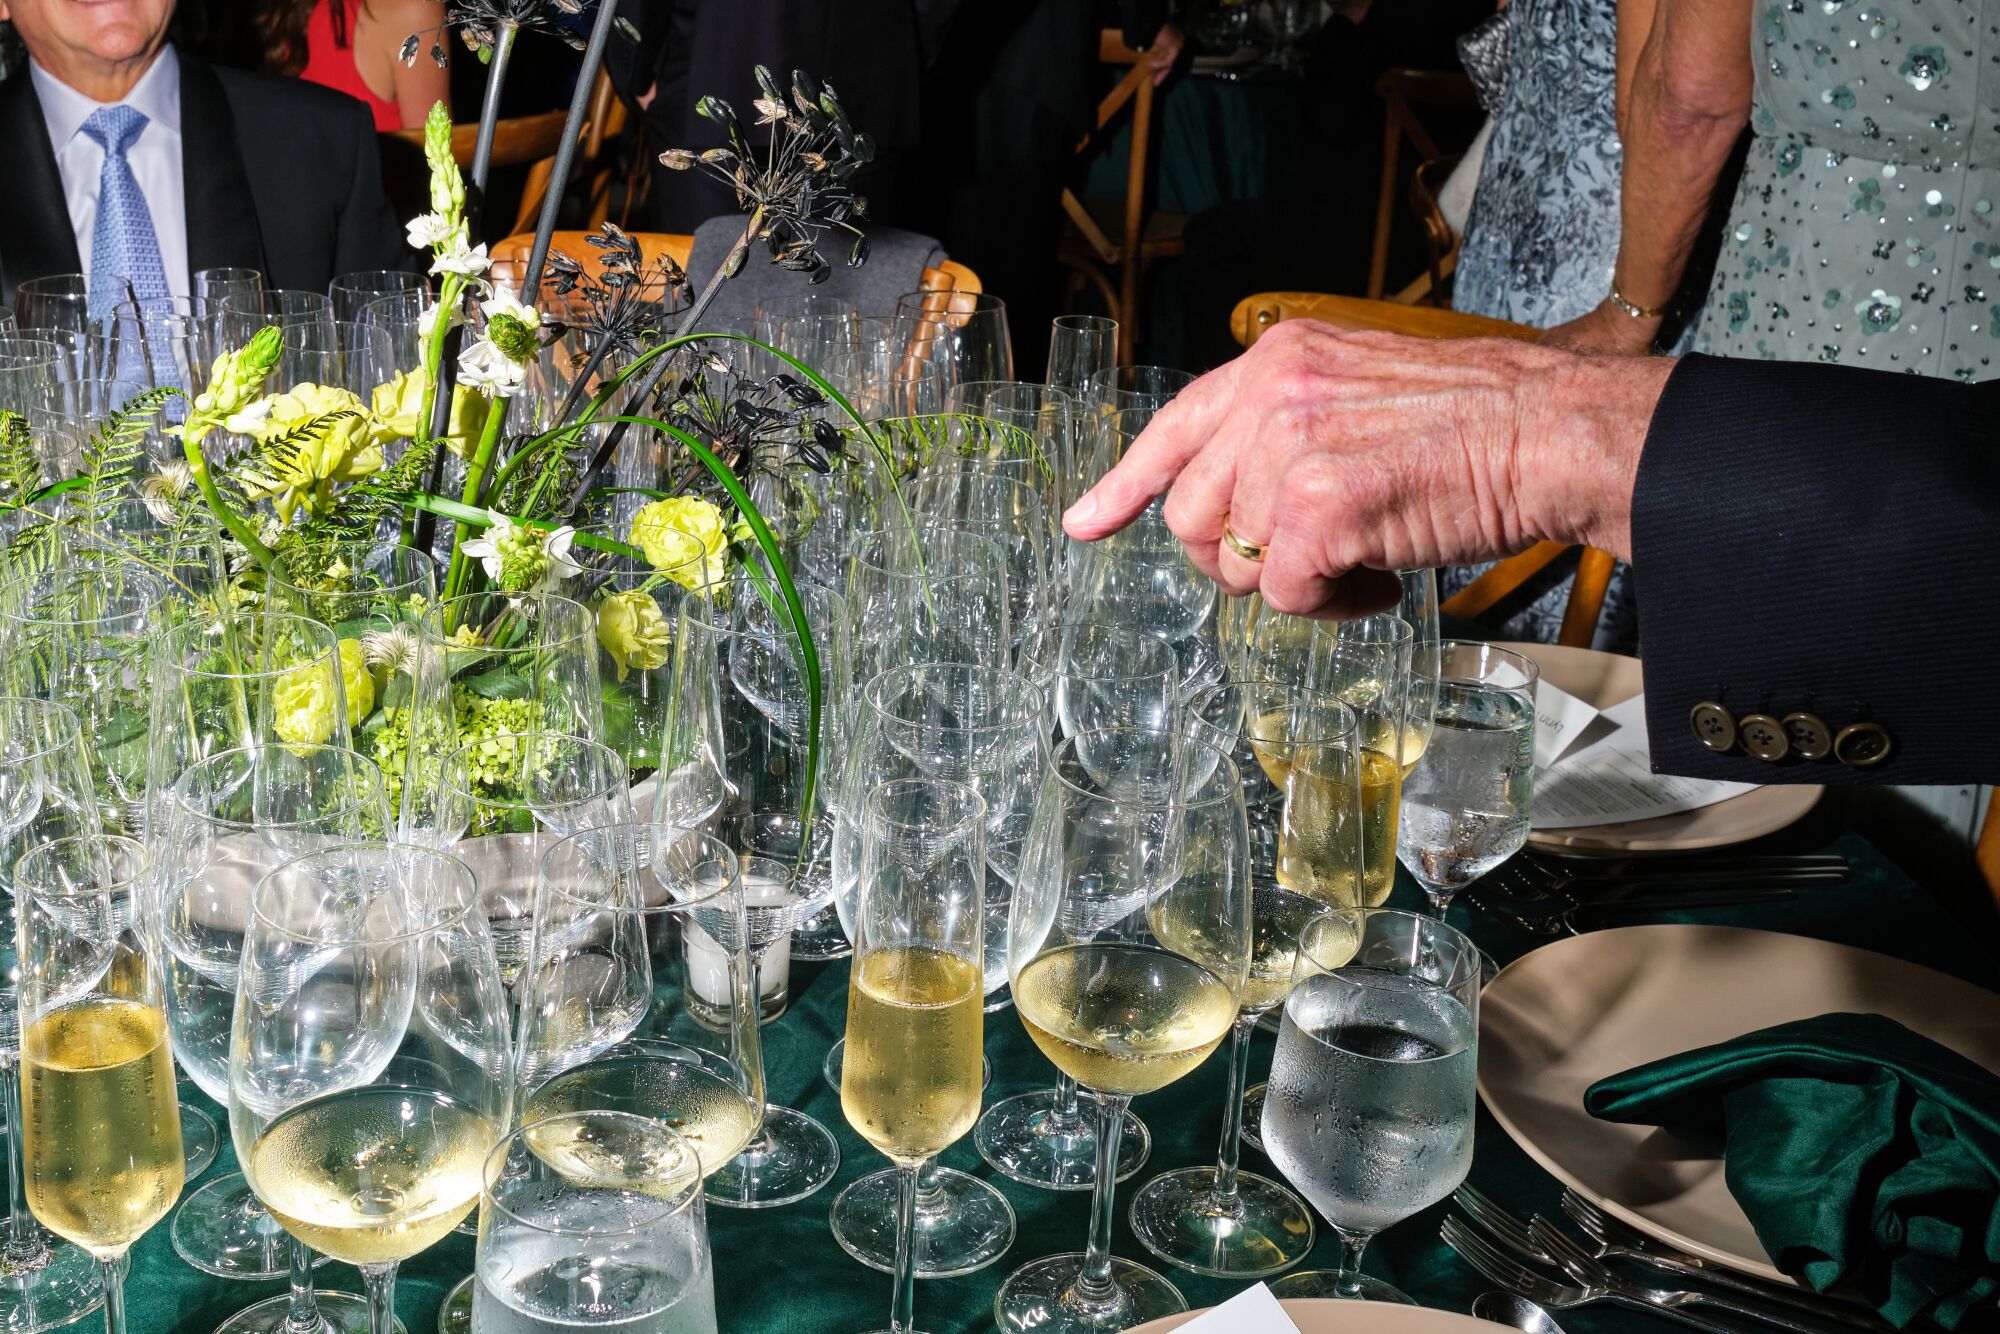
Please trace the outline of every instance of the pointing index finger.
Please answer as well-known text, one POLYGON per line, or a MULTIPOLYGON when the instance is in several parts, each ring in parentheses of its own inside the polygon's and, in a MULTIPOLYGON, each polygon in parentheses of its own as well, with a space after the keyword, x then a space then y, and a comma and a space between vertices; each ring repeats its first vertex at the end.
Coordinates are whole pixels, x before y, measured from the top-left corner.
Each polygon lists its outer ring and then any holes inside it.
POLYGON ((1233 395, 1233 364, 1198 379, 1158 413, 1111 470, 1062 516, 1065 533, 1079 541, 1094 541, 1118 531, 1139 515, 1155 497, 1166 491, 1193 457, 1206 445, 1233 395))

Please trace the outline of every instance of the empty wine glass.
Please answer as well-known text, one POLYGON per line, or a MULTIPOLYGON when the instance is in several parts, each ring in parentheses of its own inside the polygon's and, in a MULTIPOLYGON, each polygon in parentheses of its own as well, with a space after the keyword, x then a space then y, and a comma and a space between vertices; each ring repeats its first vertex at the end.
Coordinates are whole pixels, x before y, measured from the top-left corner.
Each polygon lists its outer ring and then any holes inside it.
POLYGON ((927 290, 904 294, 897 299, 895 336, 903 361, 911 366, 936 367, 952 384, 971 381, 1015 379, 1006 303, 990 293, 949 290, 927 290))
POLYGON ((1433 730, 1423 759, 1404 782, 1398 858, 1424 888, 1431 912, 1441 920, 1455 892, 1516 854, 1526 843, 1531 823, 1538 666, 1524 655, 1477 641, 1444 641, 1439 644, 1440 678, 1433 730))
POLYGON ((1016 649, 1021 639, 1051 614, 1055 600, 1053 530, 1040 487, 984 465, 965 464, 957 467, 927 469, 909 490, 909 502, 918 526, 920 547, 926 540, 922 535, 941 530, 970 533, 995 541, 1006 561, 1009 623, 1016 649))
POLYGON ((1339 1270, 1292 1273, 1271 1286, 1280 1297, 1336 1297, 1408 1302, 1396 1289, 1359 1271, 1366 1244, 1375 1234, 1449 1196, 1465 1178, 1473 1154, 1480 954, 1464 936, 1437 920, 1378 907, 1326 909, 1300 935, 1293 985, 1287 996, 1263 1116, 1263 1139, 1274 1165, 1305 1194, 1333 1228, 1344 1252, 1339 1270))
POLYGON ((193 295, 199 299, 220 305, 243 315, 262 316, 264 289, 263 273, 258 269, 246 267, 212 267, 192 273, 193 295))
POLYGON ((347 273, 333 278, 328 291, 330 310, 334 323, 358 321, 363 311, 373 302, 399 293, 418 292, 428 294, 428 283, 422 274, 406 270, 379 270, 347 273))
POLYGON ((1170 733, 1104 730, 1065 739, 1046 773, 1029 830, 1010 914, 1009 961, 1014 1001, 1029 1034, 1046 1057, 1094 1093, 1100 1118, 1088 1251, 1034 1260, 1007 1278, 995 1299, 995 1319, 1002 1331, 1116 1331, 1187 1309, 1179 1290, 1159 1273, 1110 1253, 1115 1170, 1124 1107, 1134 1095, 1159 1090, 1195 1070, 1231 1030, 1253 951, 1253 922, 1244 807, 1235 764, 1208 743, 1170 733))
POLYGON ((101 285, 116 285, 107 295, 107 303, 93 314, 90 282, 80 273, 41 276, 24 280, 15 287, 14 310, 21 328, 46 328, 82 331, 109 314, 119 303, 134 299, 130 283, 109 274, 98 274, 101 285))
POLYGON ((1022 480, 1038 485, 1050 510, 1058 511, 1074 499, 1075 441, 1084 413, 1083 404, 1071 393, 1045 385, 1013 381, 976 381, 955 386, 948 396, 946 411, 969 413, 1014 429, 1033 443, 1022 459, 1006 461, 1022 480))
POLYGON ((1094 372, 1087 383, 1086 398, 1101 410, 1116 411, 1131 409, 1157 410, 1171 400, 1196 379, 1193 374, 1176 368, 1140 365, 1111 366, 1094 372))
POLYGON ((1117 321, 1108 317, 1091 315, 1062 315, 1053 320, 1046 381, 1052 387, 1077 396, 1084 393, 1092 376, 1109 370, 1117 364, 1119 326, 1117 321))
POLYGON ((855 679, 864 681, 892 667, 920 661, 957 662, 1001 668, 1012 661, 1014 644, 1007 554, 995 540, 979 533, 956 530, 891 527, 855 547, 845 590, 855 652, 855 679))

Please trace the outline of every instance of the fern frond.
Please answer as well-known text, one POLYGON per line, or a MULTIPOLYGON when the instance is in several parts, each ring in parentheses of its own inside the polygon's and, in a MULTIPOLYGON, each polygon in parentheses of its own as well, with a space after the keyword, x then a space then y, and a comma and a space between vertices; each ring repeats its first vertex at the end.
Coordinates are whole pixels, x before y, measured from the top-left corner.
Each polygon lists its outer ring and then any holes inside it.
POLYGON ((92 522, 101 521, 118 500, 124 499, 137 462, 144 456, 146 435, 167 403, 182 392, 173 386, 165 386, 146 391, 131 400, 106 420, 82 448, 81 468, 88 480, 77 503, 92 522))
POLYGON ((13 504, 25 503, 40 487, 42 480, 41 465, 27 420, 22 414, 0 409, 0 501, 13 504))

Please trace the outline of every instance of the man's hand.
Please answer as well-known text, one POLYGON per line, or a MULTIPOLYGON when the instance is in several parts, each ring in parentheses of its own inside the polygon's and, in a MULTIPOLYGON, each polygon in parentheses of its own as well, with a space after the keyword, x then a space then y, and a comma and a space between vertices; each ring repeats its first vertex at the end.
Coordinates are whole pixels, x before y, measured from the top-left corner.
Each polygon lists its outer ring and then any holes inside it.
POLYGON ((1185 38, 1181 28, 1170 20, 1160 28, 1153 41, 1144 54, 1144 62, 1152 72, 1153 82, 1156 87, 1164 83, 1172 72, 1184 48, 1185 38))
POLYGON ((1423 340, 1382 333, 1344 332, 1309 320, 1275 326, 1237 360, 1198 380, 1158 414, 1118 465, 1065 515, 1065 530, 1078 540, 1096 540, 1126 525, 1164 490, 1166 521, 1198 567, 1234 596, 1257 590, 1274 609, 1295 614, 1344 618, 1386 608, 1397 600, 1396 569, 1493 559, 1547 537, 1627 552, 1632 485, 1651 412, 1672 363, 1662 359, 1589 359, 1512 340, 1423 340), (1240 540, 1268 547, 1263 561, 1246 560, 1222 543, 1224 521, 1240 540))

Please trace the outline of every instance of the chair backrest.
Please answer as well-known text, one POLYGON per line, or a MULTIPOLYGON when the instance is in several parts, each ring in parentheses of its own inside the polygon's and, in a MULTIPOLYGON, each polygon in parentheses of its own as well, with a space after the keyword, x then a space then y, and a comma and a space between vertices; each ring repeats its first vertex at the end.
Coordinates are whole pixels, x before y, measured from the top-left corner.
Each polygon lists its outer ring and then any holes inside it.
MULTIPOLYGON (((1274 292, 1254 294, 1238 303, 1232 314, 1232 333, 1247 348, 1274 325, 1286 319, 1310 318, 1344 329, 1383 331, 1430 339, 1496 337, 1535 342, 1542 332, 1532 327, 1436 307, 1318 293, 1274 292)), ((1491 567, 1442 604, 1443 610, 1470 620, 1489 611, 1570 549, 1562 543, 1544 541, 1491 567)), ((1610 554, 1587 546, 1581 552, 1557 643, 1589 648, 1616 561, 1610 554)))
MULTIPOLYGON (((964 264, 941 258, 937 263, 922 270, 920 286, 923 290, 973 292, 982 291, 978 275, 964 264)), ((648 260, 663 254, 685 269, 691 259, 695 239, 693 234, 636 232, 630 234, 639 244, 648 260)), ((600 271, 605 252, 589 243, 590 231, 573 230, 552 232, 550 249, 575 259, 593 274, 600 271)), ((525 261, 532 247, 533 233, 523 232, 506 238, 492 247, 491 254, 495 261, 525 261)), ((707 275, 696 275, 697 282, 707 275)))
POLYGON ((1439 158, 1442 154, 1433 136, 1418 115, 1417 107, 1476 112, 1479 104, 1471 80, 1462 73, 1411 69, 1391 69, 1380 75, 1375 87, 1385 106, 1380 186, 1366 295, 1378 299, 1384 295, 1403 140, 1407 139, 1419 161, 1439 158))
POLYGON ((1440 200, 1442 189, 1461 160, 1460 154, 1426 159, 1413 172, 1410 188, 1410 203, 1425 237, 1427 260, 1426 272, 1392 299, 1409 304, 1446 305, 1444 282, 1455 270, 1460 238, 1448 219, 1440 200))
POLYGON ((1996 903, 2000 905, 2000 787, 1995 787, 1989 799, 1975 851, 1976 863, 1996 903))

